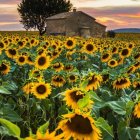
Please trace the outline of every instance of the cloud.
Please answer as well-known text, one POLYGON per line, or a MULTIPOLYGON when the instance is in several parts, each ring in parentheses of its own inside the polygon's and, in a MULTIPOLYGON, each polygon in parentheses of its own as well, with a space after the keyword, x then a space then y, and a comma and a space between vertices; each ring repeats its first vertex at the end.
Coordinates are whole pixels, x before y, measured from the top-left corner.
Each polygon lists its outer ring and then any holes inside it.
POLYGON ((21 2, 21 0, 0 0, 0 4, 17 4, 21 2))
POLYGON ((139 21, 140 23, 140 17, 139 6, 134 6, 136 7, 110 7, 94 8, 81 8, 77 9, 80 10, 92 16, 93 17, 95 17, 98 22, 103 24, 107 26, 107 29, 119 28, 134 27, 140 28, 139 21))

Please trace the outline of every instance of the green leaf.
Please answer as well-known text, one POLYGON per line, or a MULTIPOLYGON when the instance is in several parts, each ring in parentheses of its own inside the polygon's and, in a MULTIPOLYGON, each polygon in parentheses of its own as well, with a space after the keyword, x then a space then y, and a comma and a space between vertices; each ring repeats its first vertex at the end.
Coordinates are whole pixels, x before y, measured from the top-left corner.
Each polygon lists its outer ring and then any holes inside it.
POLYGON ((81 88, 85 89, 88 84, 89 80, 86 80, 81 83, 81 88))
POLYGON ((109 101, 111 102, 107 102, 106 105, 110 107, 113 111, 120 115, 125 115, 126 113, 126 103, 122 101, 109 101))
POLYGON ((38 131, 42 134, 45 134, 47 130, 49 125, 49 121, 46 122, 46 123, 39 127, 37 131, 38 131))
POLYGON ((15 111, 8 107, 2 107, 4 108, 0 108, 0 114, 1 118, 7 119, 13 122, 17 122, 22 121, 22 119, 15 111))
POLYGON ((90 94, 93 100, 93 101, 98 102, 103 102, 101 98, 93 91, 89 91, 90 94))
POLYGON ((2 86, 0 86, 0 93, 3 94, 13 94, 11 92, 2 86))
POLYGON ((90 98, 89 94, 87 93, 83 98, 78 101, 78 105, 80 109, 81 109, 87 106, 89 102, 90 98))
POLYGON ((103 119, 105 118, 99 117, 97 121, 95 122, 96 126, 101 128, 106 132, 112 137, 114 137, 112 127, 110 127, 106 120, 103 119))
POLYGON ((20 136, 20 128, 16 125, 7 120, 0 118, 0 122, 7 130, 9 135, 12 136, 19 138, 20 136))
POLYGON ((134 106, 134 102, 133 101, 129 101, 128 103, 127 101, 126 108, 126 114, 127 116, 132 114, 132 111, 134 106))

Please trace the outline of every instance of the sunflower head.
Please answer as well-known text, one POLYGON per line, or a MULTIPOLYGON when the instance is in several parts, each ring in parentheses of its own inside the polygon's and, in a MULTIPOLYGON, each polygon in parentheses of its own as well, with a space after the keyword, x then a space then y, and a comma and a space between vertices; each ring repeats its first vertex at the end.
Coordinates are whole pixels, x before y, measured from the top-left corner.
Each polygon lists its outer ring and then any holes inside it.
POLYGON ((75 47, 76 43, 74 39, 74 38, 69 37, 69 39, 68 37, 65 43, 65 47, 68 49, 73 49, 75 47))
POLYGON ((120 78, 119 78, 113 82, 113 88, 119 89, 123 89, 128 88, 130 87, 131 83, 129 79, 130 78, 122 77, 120 78))
POLYGON ((140 102, 136 104, 134 108, 134 116, 137 116, 135 117, 140 118, 140 102))
POLYGON ((127 48, 125 48, 121 50, 120 55, 121 58, 125 58, 130 56, 131 52, 131 50, 127 48))
POLYGON ((10 71, 10 63, 6 61, 3 61, 0 65, 0 73, 4 74, 8 74, 10 71))
POLYGON ((50 58, 48 57, 44 54, 40 55, 36 58, 35 63, 35 67, 42 70, 45 69, 47 69, 50 65, 50 58))
POLYGON ((93 140, 100 140, 101 138, 101 131, 95 126, 94 121, 91 117, 87 115, 83 115, 78 113, 74 113, 72 114, 68 114, 64 115, 64 120, 61 120, 58 126, 58 128, 62 130, 63 132, 63 137, 64 139, 68 139, 72 138, 82 140, 86 139, 93 140))
POLYGON ((56 87, 62 87, 65 83, 66 82, 64 78, 62 76, 56 75, 52 77, 52 79, 51 84, 56 87))
POLYGON ((118 64, 116 60, 114 59, 112 59, 108 61, 108 66, 110 66, 112 68, 117 66, 118 64))
POLYGON ((48 97, 49 94, 51 94, 51 88, 50 84, 41 82, 37 83, 32 87, 32 92, 37 98, 42 99, 46 99, 44 98, 48 97))

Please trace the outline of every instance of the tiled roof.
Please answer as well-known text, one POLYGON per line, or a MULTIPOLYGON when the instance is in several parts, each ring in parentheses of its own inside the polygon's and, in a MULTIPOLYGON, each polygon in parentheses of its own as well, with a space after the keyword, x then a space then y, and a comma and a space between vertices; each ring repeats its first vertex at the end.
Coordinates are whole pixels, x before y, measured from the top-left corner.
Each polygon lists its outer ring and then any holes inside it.
MULTIPOLYGON (((57 14, 53 16, 47 18, 47 20, 60 19, 64 19, 69 17, 75 14, 75 12, 65 12, 63 13, 57 14)), ((91 18, 95 19, 95 18, 81 11, 76 11, 76 13, 81 13, 86 15, 90 17, 91 18)))

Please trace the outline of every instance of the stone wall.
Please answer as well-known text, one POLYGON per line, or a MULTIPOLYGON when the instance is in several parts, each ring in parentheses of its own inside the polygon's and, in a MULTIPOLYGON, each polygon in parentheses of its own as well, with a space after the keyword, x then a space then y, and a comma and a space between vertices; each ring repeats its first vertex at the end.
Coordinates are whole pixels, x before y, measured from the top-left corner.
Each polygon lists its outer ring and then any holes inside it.
POLYGON ((65 19, 58 19, 56 20, 48 20, 47 23, 47 32, 46 32, 48 36, 50 33, 65 33, 66 29, 65 31, 66 28, 65 19))
POLYGON ((90 36, 96 37, 94 36, 100 37, 104 35, 105 33, 105 31, 106 27, 102 25, 95 21, 95 19, 87 15, 82 12, 78 11, 80 12, 76 12, 67 18, 65 19, 56 19, 48 20, 47 23, 48 27, 47 30, 47 34, 54 33, 65 33, 65 35, 70 36, 79 36, 81 35, 80 30, 80 29, 84 27, 88 27, 89 28, 89 32, 90 36))

